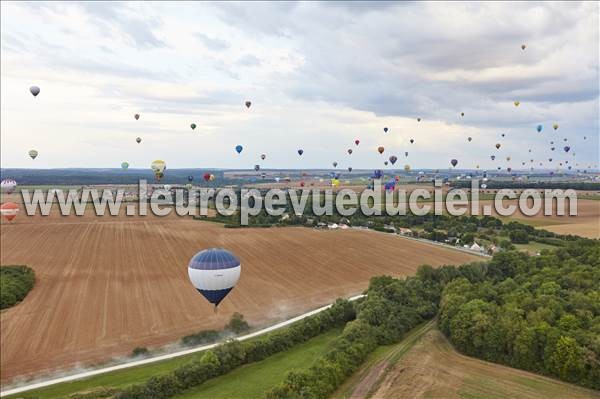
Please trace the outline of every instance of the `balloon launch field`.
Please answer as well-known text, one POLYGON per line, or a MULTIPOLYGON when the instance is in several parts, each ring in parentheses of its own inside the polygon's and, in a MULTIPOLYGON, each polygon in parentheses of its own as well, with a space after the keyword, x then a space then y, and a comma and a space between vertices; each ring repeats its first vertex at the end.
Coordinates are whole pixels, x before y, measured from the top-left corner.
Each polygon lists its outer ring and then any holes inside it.
POLYGON ((1 313, 1 378, 4 383, 20 375, 37 375, 55 370, 97 363, 128 354, 137 346, 156 346, 175 342, 184 335, 204 329, 221 328, 234 311, 241 312, 254 327, 290 317, 330 302, 337 297, 359 293, 366 288, 371 276, 389 274, 397 276, 411 274, 423 263, 435 265, 466 263, 480 258, 469 254, 402 238, 368 231, 323 231, 305 228, 227 229, 218 224, 177 217, 93 217, 89 213, 82 217, 22 217, 10 224, 3 222, 1 230, 1 261, 2 265, 25 264, 35 269, 37 281, 35 287, 21 304, 1 313), (242 278, 230 295, 223 301, 217 314, 189 283, 186 269, 188 261, 198 250, 209 247, 223 247, 236 253, 242 261, 242 278))

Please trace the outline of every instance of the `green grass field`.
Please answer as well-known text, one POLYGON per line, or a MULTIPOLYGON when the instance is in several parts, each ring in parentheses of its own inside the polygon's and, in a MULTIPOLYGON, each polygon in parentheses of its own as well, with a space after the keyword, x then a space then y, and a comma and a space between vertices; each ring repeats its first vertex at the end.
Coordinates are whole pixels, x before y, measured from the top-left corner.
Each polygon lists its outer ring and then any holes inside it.
MULTIPOLYGON (((191 391, 182 397, 233 398, 248 398, 248 392, 255 392, 256 396, 250 397, 261 397, 262 392, 282 381, 286 371, 296 367, 306 367, 324 350, 329 343, 341 333, 342 329, 334 329, 293 348, 289 351, 277 354, 260 362, 249 364, 228 374, 209 381, 197 390, 191 391), (216 396, 215 392, 226 392, 225 396, 216 396), (236 391, 239 396, 233 396, 236 391)), ((151 377, 166 374, 195 359, 199 359, 204 354, 201 352, 147 365, 100 375, 92 378, 65 383, 6 397, 14 399, 19 398, 37 398, 42 399, 63 398, 75 393, 88 392, 102 388, 122 388, 133 384, 145 382, 151 377)))
POLYGON ((264 360, 241 367, 227 374, 208 381, 197 388, 188 391, 184 394, 175 397, 179 399, 203 398, 210 399, 257 399, 262 398, 265 392, 283 381, 286 373, 292 370, 299 370, 309 367, 315 359, 324 353, 331 342, 341 334, 342 329, 335 329, 316 337, 287 351, 276 354, 264 360))

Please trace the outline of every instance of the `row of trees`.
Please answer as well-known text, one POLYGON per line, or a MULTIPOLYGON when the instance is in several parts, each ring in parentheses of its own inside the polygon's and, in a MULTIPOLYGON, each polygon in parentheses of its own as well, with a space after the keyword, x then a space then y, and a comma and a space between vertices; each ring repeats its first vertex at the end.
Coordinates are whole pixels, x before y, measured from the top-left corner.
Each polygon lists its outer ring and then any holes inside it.
POLYGON ((229 336, 233 334, 237 335, 246 332, 250 330, 250 326, 246 321, 241 313, 235 312, 231 317, 228 323, 222 331, 214 330, 203 330, 196 333, 184 336, 181 340, 182 345, 187 346, 197 346, 212 343, 229 336))
POLYGON ((312 398, 326 398, 352 373, 361 365, 369 354, 378 346, 397 342, 410 330, 420 323, 435 316, 440 293, 440 282, 430 278, 432 268, 424 267, 416 277, 399 280, 387 276, 372 278, 366 297, 357 307, 357 319, 347 324, 341 336, 336 339, 328 351, 324 354, 307 370, 289 372, 282 383, 268 392, 265 397, 269 399, 312 398))
POLYGON ((146 383, 131 386, 124 389, 114 397, 118 399, 153 399, 168 398, 203 383, 207 380, 226 373, 233 369, 245 364, 262 360, 276 353, 281 352, 337 326, 343 325, 357 316, 352 304, 345 300, 338 300, 328 309, 318 314, 302 320, 285 329, 278 330, 262 338, 243 342, 232 340, 219 346, 213 350, 205 351, 201 357, 177 368, 173 372, 160 376, 151 377, 146 383))
POLYGON ((599 241, 582 240, 552 252, 543 251, 541 256, 532 257, 516 252, 498 253, 485 268, 485 279, 461 277, 449 282, 443 292, 439 323, 441 330, 446 334, 457 349, 468 355, 551 376, 570 382, 600 390, 600 275, 600 245, 599 241))
POLYGON ((35 274, 33 270, 26 266, 2 266, 0 269, 0 309, 6 309, 22 301, 35 284, 35 274))

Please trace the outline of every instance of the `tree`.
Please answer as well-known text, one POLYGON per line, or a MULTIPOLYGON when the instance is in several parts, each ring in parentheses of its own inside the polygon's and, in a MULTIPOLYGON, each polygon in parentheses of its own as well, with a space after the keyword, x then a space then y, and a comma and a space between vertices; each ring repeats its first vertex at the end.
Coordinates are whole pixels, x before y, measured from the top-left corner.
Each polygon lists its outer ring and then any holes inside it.
POLYGON ((240 334, 240 333, 248 331, 250 328, 249 324, 244 320, 244 316, 240 313, 236 312, 231 316, 230 322, 226 325, 225 329, 231 331, 236 334, 240 334))

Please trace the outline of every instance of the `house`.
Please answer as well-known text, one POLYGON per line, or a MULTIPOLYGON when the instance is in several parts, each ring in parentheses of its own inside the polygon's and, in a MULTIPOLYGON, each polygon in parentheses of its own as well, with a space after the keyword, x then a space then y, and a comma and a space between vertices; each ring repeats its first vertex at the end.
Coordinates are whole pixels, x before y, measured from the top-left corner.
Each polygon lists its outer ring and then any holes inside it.
POLYGON ((411 236, 413 236, 413 234, 412 230, 408 229, 409 228, 404 228, 400 227, 399 229, 399 233, 402 235, 411 236))
POLYGON ((330 229, 338 229, 339 227, 339 225, 335 223, 330 223, 332 224, 328 224, 327 227, 330 229))
POLYGON ((385 230, 390 231, 395 233, 396 232, 396 228, 392 225, 384 225, 383 228, 385 230))
POLYGON ((341 224, 349 225, 350 224, 350 220, 347 218, 341 218, 339 222, 341 224))
POLYGON ((481 252, 483 251, 483 248, 480 246, 475 242, 470 248, 471 250, 481 252))
POLYGON ((283 214, 282 215, 280 219, 282 221, 288 220, 290 216, 288 216, 290 215, 285 213, 283 214))

